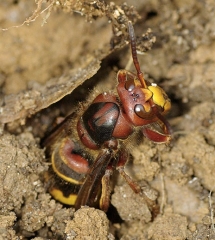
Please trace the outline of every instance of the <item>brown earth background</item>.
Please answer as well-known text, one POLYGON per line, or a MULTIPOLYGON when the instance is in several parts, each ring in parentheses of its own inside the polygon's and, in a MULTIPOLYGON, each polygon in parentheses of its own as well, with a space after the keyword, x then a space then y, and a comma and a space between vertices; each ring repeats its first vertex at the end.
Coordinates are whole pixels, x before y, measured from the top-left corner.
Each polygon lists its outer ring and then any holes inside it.
MULTIPOLYGON (((171 0, 149 0, 105 1, 60 0, 56 1, 10 0, 0 2, 0 190, 0 239, 82 239, 91 240, 98 239, 147 240, 198 240, 215 239, 213 212, 215 200, 215 150, 215 4, 214 0, 171 0), (41 176, 48 168, 49 162, 40 146, 40 140, 53 125, 56 117, 69 115, 81 100, 86 100, 94 88, 103 90, 112 89, 116 86, 116 74, 119 69, 126 69, 134 71, 133 65, 129 63, 131 56, 128 41, 126 23, 128 19, 133 22, 137 39, 138 49, 146 53, 138 57, 146 79, 156 82, 165 90, 172 101, 172 109, 168 117, 174 132, 170 145, 156 145, 146 140, 140 145, 134 145, 131 152, 133 156, 126 169, 137 180, 144 185, 148 183, 147 189, 155 189, 158 194, 158 200, 160 207, 160 213, 152 222, 150 212, 141 197, 133 193, 120 176, 115 175, 111 203, 116 207, 117 217, 111 208, 108 214, 109 220, 104 212, 91 208, 85 207, 75 212, 73 208, 68 208, 57 202, 46 192, 41 176)), ((154 191, 149 190, 149 196, 154 191)))

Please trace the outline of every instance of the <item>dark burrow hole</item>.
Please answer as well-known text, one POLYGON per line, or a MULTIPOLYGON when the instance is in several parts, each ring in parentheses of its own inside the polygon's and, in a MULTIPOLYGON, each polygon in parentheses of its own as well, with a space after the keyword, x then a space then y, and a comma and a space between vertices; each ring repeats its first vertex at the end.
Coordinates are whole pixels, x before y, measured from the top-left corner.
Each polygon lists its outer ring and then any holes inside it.
POLYGON ((172 106, 167 118, 168 119, 169 119, 177 117, 182 116, 188 112, 189 112, 190 108, 188 104, 183 102, 182 99, 177 98, 175 95, 170 93, 169 95, 168 93, 168 97, 172 100, 171 101, 172 106))
POLYGON ((153 11, 149 11, 147 14, 146 18, 147 20, 157 16, 159 14, 157 12, 152 10, 153 11))

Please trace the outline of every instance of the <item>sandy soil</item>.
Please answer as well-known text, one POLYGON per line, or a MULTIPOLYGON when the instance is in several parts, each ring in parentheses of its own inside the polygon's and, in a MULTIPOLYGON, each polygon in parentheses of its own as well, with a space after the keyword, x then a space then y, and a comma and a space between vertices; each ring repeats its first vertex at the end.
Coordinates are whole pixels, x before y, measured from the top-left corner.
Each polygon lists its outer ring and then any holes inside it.
POLYGON ((0 239, 93 239, 183 240, 215 239, 213 220, 215 177, 215 104, 215 4, 213 0, 197 1, 148 0, 144 1, 127 0, 126 5, 120 0, 112 2, 65 0, 44 2, 40 7, 40 1, 19 0, 0 2, 0 126, 1 131, 0 140, 0 239), (132 20, 138 40, 138 48, 146 53, 139 56, 141 67, 147 79, 152 80, 163 87, 172 101, 172 109, 168 117, 174 131, 173 138, 169 146, 154 144, 146 140, 132 149, 132 160, 127 167, 127 171, 138 180, 152 198, 157 198, 160 208, 160 213, 154 220, 142 197, 135 195, 123 180, 116 174, 111 203, 115 208, 111 208, 107 215, 102 211, 86 207, 75 212, 73 208, 67 208, 54 200, 46 191, 41 177, 50 165, 40 144, 40 140, 52 126, 57 117, 69 115, 81 100, 85 100, 94 88, 110 89, 115 87, 116 72, 123 67, 133 71, 133 66, 129 67, 130 50, 127 44, 126 19, 132 20))

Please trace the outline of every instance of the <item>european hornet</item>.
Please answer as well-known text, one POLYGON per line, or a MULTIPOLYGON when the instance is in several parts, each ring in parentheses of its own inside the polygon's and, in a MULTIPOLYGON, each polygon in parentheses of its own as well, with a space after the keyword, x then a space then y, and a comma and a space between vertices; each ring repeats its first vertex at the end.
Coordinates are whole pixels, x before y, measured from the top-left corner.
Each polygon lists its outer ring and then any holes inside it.
POLYGON ((144 136, 153 142, 158 143, 167 143, 171 137, 171 128, 164 116, 171 108, 171 103, 168 97, 162 88, 145 80, 141 71, 137 56, 135 34, 131 22, 128 22, 128 31, 130 39, 131 50, 133 61, 137 74, 135 74, 123 69, 118 71, 117 76, 118 84, 115 91, 104 92, 100 94, 82 111, 78 109, 62 121, 43 142, 42 145, 47 148, 52 162, 52 167, 46 177, 46 180, 50 194, 56 199, 65 204, 72 205, 77 209, 84 205, 93 206, 99 204, 100 209, 107 211, 109 205, 111 189, 110 188, 110 177, 115 169, 120 173, 135 193, 141 193, 152 211, 156 204, 151 200, 141 191, 141 187, 128 176, 124 169, 126 163, 129 157, 129 153, 126 147, 131 137, 141 131, 144 136))

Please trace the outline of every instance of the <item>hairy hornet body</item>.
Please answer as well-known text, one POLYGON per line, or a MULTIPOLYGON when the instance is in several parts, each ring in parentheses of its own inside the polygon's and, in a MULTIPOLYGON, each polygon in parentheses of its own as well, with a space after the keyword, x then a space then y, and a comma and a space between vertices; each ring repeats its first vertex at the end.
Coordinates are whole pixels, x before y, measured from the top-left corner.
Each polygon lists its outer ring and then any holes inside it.
MULTIPOLYGON (((169 124, 163 116, 169 111, 171 104, 165 92, 155 84, 150 83, 144 79, 138 63, 136 51, 136 42, 133 27, 129 21, 128 27, 131 45, 133 61, 137 71, 137 75, 125 70, 120 70, 117 75, 118 84, 115 92, 104 92, 100 94, 82 111, 78 110, 67 117, 43 142, 43 146, 47 147, 49 152, 52 163, 52 169, 46 177, 48 184, 49 192, 58 200, 65 204, 74 205, 78 209, 83 205, 94 206, 99 203, 100 208, 106 211, 109 205, 110 191, 110 176, 116 168, 133 190, 138 194, 142 189, 125 173, 124 168, 129 156, 126 145, 130 137, 140 131, 145 137, 154 142, 159 143, 165 143, 169 141, 171 137, 171 130, 169 124)), ((153 211, 154 203, 148 201, 149 206, 153 211)))

